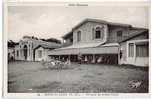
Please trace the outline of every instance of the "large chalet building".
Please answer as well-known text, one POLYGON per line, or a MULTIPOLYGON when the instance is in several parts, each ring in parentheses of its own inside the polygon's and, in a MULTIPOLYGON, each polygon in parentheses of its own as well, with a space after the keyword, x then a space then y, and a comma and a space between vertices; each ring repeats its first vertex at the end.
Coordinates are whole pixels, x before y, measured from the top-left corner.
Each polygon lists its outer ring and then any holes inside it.
POLYGON ((88 63, 92 63, 121 64, 129 64, 141 66, 148 66, 149 64, 149 50, 148 45, 149 47, 148 40, 149 36, 148 29, 142 28, 133 27, 132 25, 127 24, 115 23, 102 20, 92 19, 86 19, 72 28, 71 32, 70 32, 63 36, 64 41, 66 46, 61 48, 55 49, 48 52, 48 55, 53 58, 62 59, 68 59, 74 62, 78 61, 79 56, 80 57, 82 61, 88 63))

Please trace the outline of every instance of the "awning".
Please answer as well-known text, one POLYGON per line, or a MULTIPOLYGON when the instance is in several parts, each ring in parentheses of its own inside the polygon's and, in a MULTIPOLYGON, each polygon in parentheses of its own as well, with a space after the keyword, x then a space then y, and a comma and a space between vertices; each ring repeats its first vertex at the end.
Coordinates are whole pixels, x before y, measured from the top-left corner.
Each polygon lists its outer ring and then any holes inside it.
POLYGON ((68 49, 79 48, 85 48, 92 47, 96 47, 102 44, 103 43, 97 42, 93 42, 89 43, 77 43, 70 46, 61 48, 55 49, 56 50, 68 49))
POLYGON ((62 48, 54 50, 49 51, 49 55, 76 55, 80 53, 81 54, 118 54, 118 46, 106 46, 92 47, 80 47, 76 48, 69 46, 71 47, 66 48, 62 48))

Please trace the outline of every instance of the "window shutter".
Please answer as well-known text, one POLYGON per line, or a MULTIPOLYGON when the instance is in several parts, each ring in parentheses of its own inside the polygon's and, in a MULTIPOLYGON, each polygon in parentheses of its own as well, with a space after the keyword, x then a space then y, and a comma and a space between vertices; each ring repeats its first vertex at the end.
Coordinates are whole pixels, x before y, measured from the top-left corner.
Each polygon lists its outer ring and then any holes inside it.
POLYGON ((95 30, 96 29, 92 28, 92 40, 94 40, 95 34, 95 30))
POLYGON ((134 43, 129 43, 129 57, 134 57, 134 43))

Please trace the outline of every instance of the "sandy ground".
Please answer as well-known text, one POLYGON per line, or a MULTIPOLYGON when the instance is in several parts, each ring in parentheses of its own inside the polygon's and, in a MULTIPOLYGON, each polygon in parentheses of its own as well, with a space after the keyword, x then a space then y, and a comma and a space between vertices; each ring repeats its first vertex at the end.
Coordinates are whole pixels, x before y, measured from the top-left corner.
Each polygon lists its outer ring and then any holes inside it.
POLYGON ((120 66, 106 65, 100 64, 96 65, 92 64, 81 64, 83 65, 75 64, 71 64, 70 68, 69 69, 59 70, 55 70, 45 69, 40 62, 12 62, 8 64, 8 92, 13 93, 65 93, 71 93, 69 92, 76 93, 106 93, 144 93, 148 92, 148 69, 132 67, 133 66, 120 66), (143 83, 137 88, 133 88, 129 86, 129 82, 132 80, 140 81, 143 83))

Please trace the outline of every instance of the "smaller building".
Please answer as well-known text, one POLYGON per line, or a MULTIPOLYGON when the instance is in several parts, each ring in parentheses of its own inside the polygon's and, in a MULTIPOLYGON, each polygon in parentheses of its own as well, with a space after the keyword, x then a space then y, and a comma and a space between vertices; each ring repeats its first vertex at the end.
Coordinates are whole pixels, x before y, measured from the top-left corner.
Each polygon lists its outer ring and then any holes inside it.
POLYGON ((54 42, 45 41, 41 39, 35 38, 37 37, 29 36, 24 36, 23 39, 22 39, 17 43, 19 44, 15 46, 15 60, 31 61, 37 61, 40 59, 34 59, 38 56, 35 56, 38 54, 35 54, 35 49, 41 49, 38 47, 42 46, 40 47, 44 48, 44 51, 49 48, 50 49, 57 48, 58 48, 62 45, 54 42), (52 45, 52 48, 51 47, 52 45))
POLYGON ((139 66, 149 66, 149 34, 147 28, 146 30, 142 30, 136 31, 137 33, 131 35, 125 39, 120 42, 120 49, 119 60, 119 64, 129 64, 139 66))
POLYGON ((41 60, 48 61, 49 59, 48 53, 51 49, 52 50, 56 48, 58 48, 58 46, 54 46, 44 45, 45 44, 37 46, 34 50, 35 53, 34 57, 35 55, 35 61, 43 61, 41 60))

